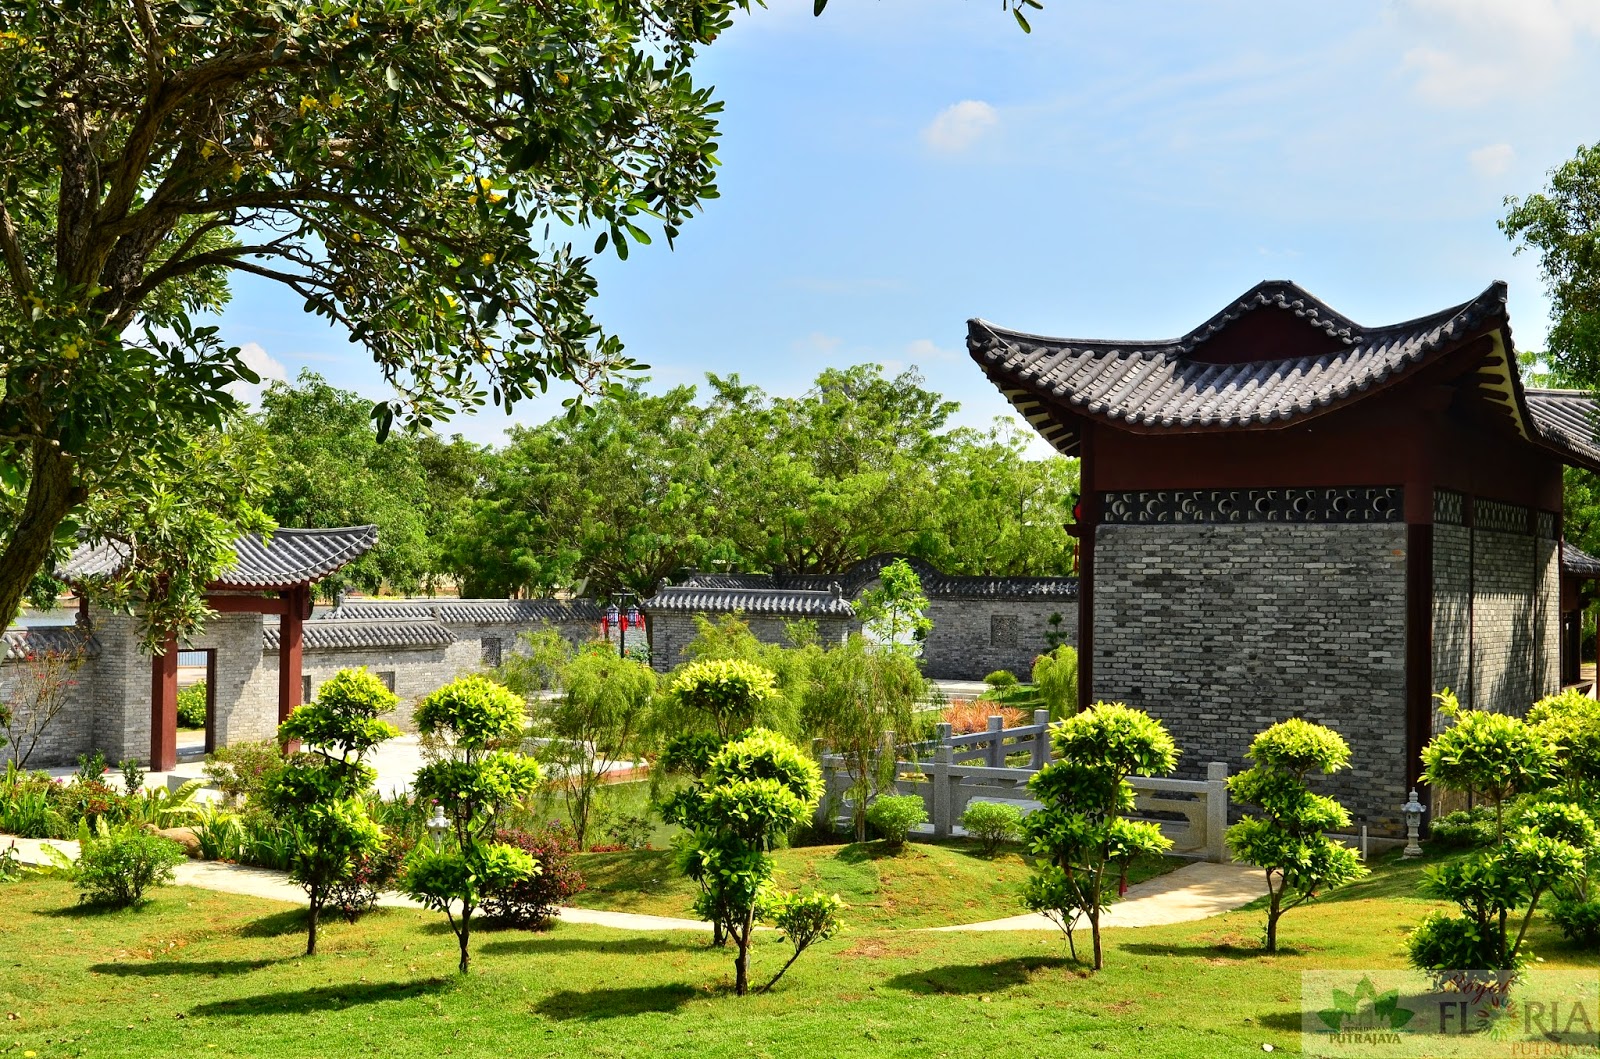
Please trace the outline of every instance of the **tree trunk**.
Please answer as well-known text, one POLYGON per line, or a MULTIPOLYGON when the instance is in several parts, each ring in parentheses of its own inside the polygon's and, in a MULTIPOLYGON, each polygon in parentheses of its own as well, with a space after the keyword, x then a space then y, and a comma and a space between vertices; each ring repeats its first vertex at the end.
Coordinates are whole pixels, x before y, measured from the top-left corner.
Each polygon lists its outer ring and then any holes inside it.
POLYGON ((1099 907, 1090 908, 1089 915, 1091 926, 1093 946, 1093 966, 1096 971, 1102 969, 1103 963, 1101 938, 1099 921, 1100 913, 1099 907))
POLYGON ((1281 914, 1279 893, 1274 893, 1270 900, 1266 937, 1266 951, 1270 953, 1277 953, 1277 927, 1279 918, 1281 914))
POLYGON ((310 902, 308 920, 308 932, 306 956, 314 956, 316 952, 321 894, 318 890, 313 890, 310 896, 310 902))
POLYGON ((748 950, 754 928, 755 912, 753 905, 745 914, 743 928, 736 936, 738 951, 735 964, 736 976, 735 988, 737 996, 746 996, 749 991, 748 964, 748 950))
POLYGON ((31 473, 27 497, 22 513, 0 556, 0 628, 8 626, 16 617, 29 584, 50 557, 56 530, 63 518, 84 499, 84 487, 72 485, 73 459, 46 442, 34 442, 31 451, 31 473))
POLYGON ((467 974, 469 969, 469 952, 471 908, 464 903, 460 930, 458 932, 458 937, 460 949, 459 973, 463 975, 467 974))

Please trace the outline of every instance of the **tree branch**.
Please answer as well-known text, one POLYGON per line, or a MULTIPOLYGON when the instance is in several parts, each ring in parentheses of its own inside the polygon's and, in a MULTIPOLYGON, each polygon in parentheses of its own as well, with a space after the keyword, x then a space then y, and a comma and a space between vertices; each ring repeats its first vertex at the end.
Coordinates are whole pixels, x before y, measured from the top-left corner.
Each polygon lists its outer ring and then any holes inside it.
POLYGON ((19 304, 24 310, 23 315, 27 316, 27 308, 24 300, 33 293, 32 283, 13 220, 4 202, 0 202, 0 248, 5 258, 8 273, 19 304))

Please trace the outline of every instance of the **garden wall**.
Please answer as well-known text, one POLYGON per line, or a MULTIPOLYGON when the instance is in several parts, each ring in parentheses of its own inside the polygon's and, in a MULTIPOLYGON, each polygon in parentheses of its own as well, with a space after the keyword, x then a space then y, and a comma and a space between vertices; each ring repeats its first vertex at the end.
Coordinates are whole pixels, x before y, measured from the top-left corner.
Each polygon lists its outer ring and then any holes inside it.
POLYGON ((1094 559, 1093 696, 1142 707, 1165 723, 1183 752, 1178 775, 1199 780, 1207 762, 1222 761, 1238 772, 1253 736, 1272 724, 1294 715, 1336 729, 1352 744, 1354 767, 1316 786, 1338 798, 1378 833, 1397 830, 1406 774, 1405 695, 1406 527, 1400 523, 1336 524, 1257 522, 1242 524, 1102 525, 1096 529, 1094 559))
MULTIPOLYGON (((648 630, 651 664, 657 672, 667 672, 686 661, 688 645, 697 634, 696 616, 715 620, 719 614, 661 610, 648 615, 648 630)), ((742 615, 753 636, 762 643, 785 645, 790 643, 787 630, 788 625, 798 619, 742 615)), ((860 623, 848 618, 804 618, 816 625, 819 643, 829 646, 843 641, 853 632, 859 631, 860 623)), ((633 642, 631 629, 629 643, 633 642)))
POLYGON ((1052 630, 1048 620, 1057 613, 1063 619, 1055 629, 1072 646, 1077 646, 1077 598, 1039 601, 1008 599, 940 597, 931 599, 927 613, 933 625, 923 646, 923 671, 927 677, 942 679, 978 680, 994 670, 1007 669, 1024 681, 1029 680, 1034 658, 1051 649, 1045 635, 1052 630))

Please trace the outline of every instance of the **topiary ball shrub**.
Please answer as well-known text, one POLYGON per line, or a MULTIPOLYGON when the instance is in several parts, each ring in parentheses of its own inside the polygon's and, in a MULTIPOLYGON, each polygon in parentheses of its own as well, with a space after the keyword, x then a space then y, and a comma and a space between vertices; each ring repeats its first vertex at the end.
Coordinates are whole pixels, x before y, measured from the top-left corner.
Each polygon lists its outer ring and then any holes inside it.
POLYGON ((485 916, 502 926, 534 930, 546 929, 565 901, 585 888, 585 881, 571 858, 578 848, 569 830, 556 822, 536 830, 502 829, 496 832, 496 841, 523 851, 531 856, 538 870, 528 878, 518 880, 504 887, 486 890, 482 906, 485 916))
POLYGON ((1577 900, 1563 900, 1554 905, 1551 915, 1566 940, 1590 949, 1600 946, 1600 900, 1581 901, 1577 900))
POLYGON ((911 829, 929 820, 923 799, 917 795, 880 797, 867 809, 866 820, 879 834, 887 845, 892 848, 902 847, 911 829))
POLYGON ((1016 806, 998 802, 974 801, 968 804, 960 820, 961 826, 972 837, 981 840, 985 854, 992 857, 997 851, 1001 843, 1015 841, 1021 833, 1022 815, 1016 806))
POLYGON ((1008 670, 995 670, 984 677, 984 683, 992 688, 1003 689, 1018 686, 1019 678, 1008 670))
POLYGON ((181 688, 177 692, 176 702, 177 722, 179 727, 192 729, 205 727, 207 722, 207 685, 203 680, 181 688))
POLYGON ((133 907, 143 902, 146 889, 172 882, 174 867, 186 859, 183 849, 176 842, 138 830, 113 831, 105 837, 91 839, 81 844, 80 855, 73 872, 73 879, 80 893, 80 902, 115 908, 133 907))

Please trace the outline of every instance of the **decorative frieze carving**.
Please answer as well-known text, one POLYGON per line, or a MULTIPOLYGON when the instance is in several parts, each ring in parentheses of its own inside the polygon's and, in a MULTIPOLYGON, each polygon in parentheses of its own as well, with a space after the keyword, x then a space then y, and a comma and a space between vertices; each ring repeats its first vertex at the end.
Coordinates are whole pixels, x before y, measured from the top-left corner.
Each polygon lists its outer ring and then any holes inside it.
POLYGON ((1402 488, 1397 486, 1371 487, 1226 489, 1111 492, 1101 493, 1101 521, 1105 524, 1189 524, 1267 522, 1294 523, 1393 523, 1403 521, 1402 488))

